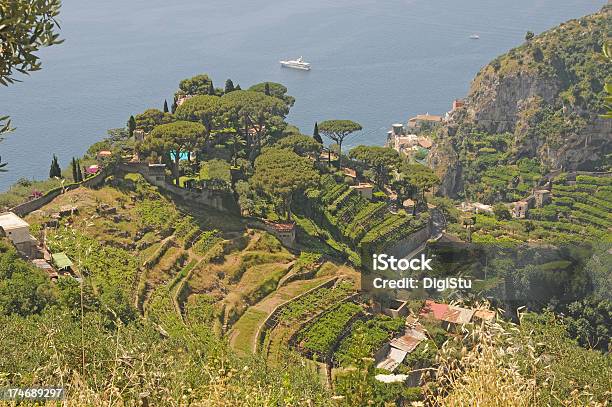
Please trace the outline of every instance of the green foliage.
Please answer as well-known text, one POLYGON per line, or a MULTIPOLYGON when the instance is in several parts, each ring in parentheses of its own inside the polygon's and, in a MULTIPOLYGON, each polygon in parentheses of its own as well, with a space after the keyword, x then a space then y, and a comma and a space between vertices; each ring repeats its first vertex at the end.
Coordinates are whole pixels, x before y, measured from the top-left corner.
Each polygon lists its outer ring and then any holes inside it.
POLYGON ((323 141, 319 133, 318 127, 318 123, 316 121, 315 123, 313 133, 313 137, 315 141, 322 145, 323 145, 323 141))
POLYGON ((510 211, 507 206, 501 203, 494 205, 493 210, 495 216, 497 220, 510 220, 512 217, 510 211))
POLYGON ((156 126, 152 131, 149 137, 145 140, 144 149, 157 152, 165 156, 174 163, 173 169, 175 182, 178 186, 180 173, 179 169, 180 153, 189 153, 197 147, 201 136, 205 133, 205 128, 202 124, 188 121, 178 121, 170 123, 156 126))
POLYGON ((354 148, 349 152, 349 157, 353 159, 361 162, 374 171, 375 176, 373 180, 379 188, 383 188, 389 181, 391 170, 396 169, 400 164, 401 160, 398 152, 391 148, 375 146, 365 146, 361 145, 354 148))
POLYGON ((210 95, 198 95, 184 101, 176 110, 175 117, 180 120, 195 121, 200 121, 204 126, 208 136, 213 129, 225 127, 220 119, 222 112, 220 99, 218 96, 210 95))
POLYGON ((51 252, 65 252, 80 271, 91 279, 93 286, 102 291, 114 292, 118 291, 120 295, 124 295, 130 288, 138 266, 137 260, 131 253, 124 249, 103 244, 93 237, 87 236, 77 231, 62 227, 53 234, 48 235, 48 244, 51 252))
POLYGON ((193 249, 196 253, 200 255, 204 255, 208 253, 213 247, 213 246, 222 241, 220 234, 218 230, 212 230, 210 231, 206 231, 201 234, 199 238, 195 244, 193 244, 193 249))
POLYGON ((173 225, 168 224, 175 218, 177 212, 168 202, 162 199, 145 199, 138 202, 135 208, 143 227, 149 227, 159 231, 173 225))
POLYGON ((0 84, 5 86, 16 81, 13 77, 13 70, 23 74, 27 74, 41 69, 41 63, 36 53, 43 47, 60 44, 64 41, 59 39, 59 35, 55 31, 60 28, 57 19, 62 3, 58 0, 38 1, 16 0, 0 5, 0 14, 2 18, 2 28, 0 32, 0 42, 2 46, 2 58, 0 58, 0 84))
POLYGON ((593 298, 588 298, 568 305, 568 314, 565 320, 568 332, 571 337, 577 339, 581 346, 598 349, 604 352, 608 351, 612 344, 611 340, 612 332, 612 301, 608 300, 600 300, 593 298))
MULTIPOLYGON (((521 368, 524 375, 535 379, 540 384, 539 389, 542 405, 547 404, 558 406, 563 405, 559 400, 568 399, 573 391, 586 399, 590 396, 595 400, 602 402, 609 398, 610 384, 612 380, 612 357, 608 354, 588 350, 578 347, 574 341, 569 338, 565 327, 560 320, 550 313, 540 315, 531 313, 522 316, 520 329, 517 335, 521 345, 515 354, 515 360, 521 368), (539 358, 536 364, 532 363, 528 360, 531 356, 539 358), (554 377, 554 388, 549 382, 554 377), (587 389, 586 395, 580 390, 587 389)), ((582 405, 588 404, 583 401, 575 405, 582 405)))
POLYGON ((362 126, 358 123, 348 120, 327 120, 318 124, 318 132, 319 132, 330 139, 338 145, 338 154, 339 158, 338 163, 338 168, 341 168, 342 150, 342 144, 345 138, 355 132, 362 130, 362 126))
POLYGON ((296 134, 285 137, 277 141, 274 146, 279 148, 292 150, 295 153, 301 156, 313 156, 318 158, 319 155, 322 150, 322 146, 313 138, 305 135, 296 134))
POLYGON ((224 92, 224 93, 228 93, 234 91, 235 89, 233 82, 231 79, 227 79, 225 83, 224 92))
POLYGON ((201 74, 190 78, 184 79, 180 82, 179 87, 179 91, 177 94, 196 96, 194 95, 209 95, 210 88, 212 85, 212 81, 207 74, 201 74))
POLYGON ((299 348, 311 354, 317 355, 321 361, 331 350, 336 341, 338 336, 349 322, 357 315, 362 312, 362 308, 357 304, 350 302, 343 302, 316 319, 309 325, 299 332, 297 338, 299 348))
POLYGON ((135 128, 140 129, 149 134, 156 126, 170 123, 175 120, 172 115, 167 112, 163 112, 157 109, 146 109, 143 113, 135 115, 135 128))
POLYGON ((380 349, 384 343, 385 343, 404 328, 405 320, 402 318, 392 318, 382 315, 378 315, 373 318, 366 321, 361 320, 357 321, 352 325, 350 334, 342 341, 334 354, 334 359, 340 366, 345 367, 354 366, 363 358, 368 357, 372 357, 374 353, 380 349))
POLYGON ((425 201, 425 193, 440 182, 439 178, 435 174, 430 168, 420 164, 409 164, 405 163, 400 168, 400 177, 402 181, 408 183, 421 192, 421 197, 422 201, 425 201))
POLYGON ((262 82, 264 83, 259 83, 252 86, 247 90, 251 91, 260 92, 265 94, 279 99, 284 101, 288 107, 292 107, 295 102, 295 98, 291 96, 287 95, 287 88, 283 85, 279 83, 271 82, 262 82))
POLYGON ((293 194, 297 191, 306 189, 315 185, 319 179, 319 175, 314 169, 311 161, 292 152, 287 150, 275 148, 271 148, 264 151, 255 161, 255 172, 250 181, 253 186, 267 195, 274 204, 279 215, 286 214, 287 219, 291 219, 291 205, 293 194))
POLYGON ((58 160, 55 154, 54 153, 50 168, 49 174, 49 178, 62 178, 62 173, 61 168, 58 162, 58 160))
POLYGON ((52 285, 47 274, 28 263, 22 260, 17 252, 8 241, 0 241, 0 315, 4 315, 15 314, 23 316, 39 313, 47 306, 53 304, 57 301, 56 295, 56 291, 52 285))
POLYGON ((343 398, 343 405, 350 406, 366 406, 411 405, 413 401, 422 404, 423 396, 421 388, 417 387, 409 387, 402 383, 393 383, 389 384, 380 382, 374 377, 377 373, 373 359, 367 358, 360 362, 356 369, 348 369, 336 375, 334 388, 337 394, 343 398))
POLYGON ((141 403, 144 396, 150 405, 164 405, 176 403, 198 404, 204 400, 211 405, 224 405, 258 407, 277 405, 297 405, 306 398, 316 405, 327 405, 330 397, 315 374, 303 368, 293 356, 286 357, 286 366, 272 367, 259 358, 239 358, 220 340, 211 335, 210 325, 193 316, 193 307, 190 307, 187 325, 177 320, 177 325, 164 336, 160 334, 159 327, 145 319, 113 328, 107 327, 102 316, 96 313, 87 313, 82 322, 74 319, 70 313, 62 310, 55 310, 39 315, 22 318, 14 316, 0 317, 0 323, 6 337, 0 344, 0 369, 4 374, 5 383, 20 387, 30 387, 40 385, 54 385, 60 376, 67 392, 66 403, 73 405, 112 405, 116 404, 135 405, 141 403), (24 349, 38 349, 24 357, 24 349), (84 367, 82 363, 82 352, 86 355, 84 367), (51 346, 40 346, 47 342, 51 346))
POLYGON ((342 282, 329 288, 320 288, 292 301, 282 308, 278 316, 279 323, 289 326, 298 321, 302 321, 333 305, 347 297, 353 290, 352 284, 348 282, 342 282))

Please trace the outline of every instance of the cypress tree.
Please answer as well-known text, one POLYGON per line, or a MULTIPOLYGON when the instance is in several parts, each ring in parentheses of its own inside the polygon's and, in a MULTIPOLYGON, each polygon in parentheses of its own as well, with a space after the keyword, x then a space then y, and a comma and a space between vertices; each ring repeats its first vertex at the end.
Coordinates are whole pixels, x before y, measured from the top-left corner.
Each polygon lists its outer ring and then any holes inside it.
POLYGON ((168 113, 169 112, 168 103, 167 105, 167 100, 164 100, 164 102, 163 109, 164 113, 168 113))
POLYGON ((241 90, 241 88, 239 84, 236 85, 234 90, 241 90))
POLYGON ((76 165, 77 170, 78 182, 84 181, 83 180, 83 172, 81 171, 80 160, 77 160, 76 165))
POLYGON ((233 82, 231 79, 227 79, 225 83, 225 86, 224 93, 229 93, 235 90, 233 82))
POLYGON ((76 169, 75 164, 76 166, 76 161, 74 157, 72 157, 71 163, 72 177, 74 182, 77 182, 77 178, 78 178, 76 169))
POLYGON ((318 123, 316 121, 315 123, 313 133, 313 137, 319 144, 323 145, 323 141, 322 138, 319 133, 318 127, 318 123))
POLYGON ((209 83, 208 94, 211 95, 215 95, 215 92, 212 80, 209 83))
POLYGON ((59 165, 58 160, 55 154, 54 154, 50 168, 49 175, 50 178, 61 178, 61 169, 59 165))
POLYGON ((73 156, 71 163, 72 173, 73 181, 75 182, 79 182, 78 171, 78 165, 76 160, 73 156))
POLYGON ((177 104, 175 99, 171 107, 171 113, 174 114, 177 108, 177 104))
POLYGON ((265 95, 270 96, 270 87, 268 82, 266 82, 264 86, 264 91, 265 95))
POLYGON ((133 115, 131 115, 128 121, 127 125, 129 133, 129 136, 132 137, 133 135, 133 133, 136 127, 136 123, 133 115))

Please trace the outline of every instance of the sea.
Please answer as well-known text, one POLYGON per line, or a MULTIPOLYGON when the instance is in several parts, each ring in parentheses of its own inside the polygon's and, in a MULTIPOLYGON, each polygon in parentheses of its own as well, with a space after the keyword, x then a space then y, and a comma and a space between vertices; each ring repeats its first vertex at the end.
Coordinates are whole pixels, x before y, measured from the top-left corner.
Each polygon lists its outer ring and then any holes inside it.
POLYGON ((442 114, 450 109, 453 99, 464 97, 475 74, 493 58, 522 43, 527 30, 539 33, 564 21, 598 11, 606 0, 205 0, 63 0, 60 18, 62 44, 39 51, 43 70, 17 78, 23 81, 0 90, 0 115, 10 115, 15 130, 0 143, 0 158, 7 163, 8 172, 0 174, 0 190, 5 190, 19 178, 39 179, 47 177, 52 156, 56 153, 62 166, 67 166, 72 157, 82 155, 91 144, 105 137, 108 128, 124 127, 129 116, 151 107, 162 108, 165 98, 170 103, 181 79, 202 73, 209 74, 217 87, 222 87, 228 77, 245 89, 254 83, 272 81, 283 83, 297 100, 287 120, 311 135, 315 121, 330 119, 351 119, 362 124, 363 130, 345 141, 346 148, 361 144, 382 144, 392 123, 405 123, 408 118, 420 113, 442 114), (300 57, 313 64, 311 72, 282 68, 277 61, 300 57), (470 39, 471 34, 480 35, 478 40, 470 39))

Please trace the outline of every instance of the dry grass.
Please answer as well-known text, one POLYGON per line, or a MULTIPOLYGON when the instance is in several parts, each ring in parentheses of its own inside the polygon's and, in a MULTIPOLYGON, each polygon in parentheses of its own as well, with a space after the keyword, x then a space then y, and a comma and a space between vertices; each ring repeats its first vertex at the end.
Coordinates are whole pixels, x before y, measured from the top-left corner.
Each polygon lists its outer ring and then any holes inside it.
POLYGON ((544 406, 549 405, 552 398, 554 405, 578 407, 588 406, 595 407, 609 406, 607 402, 598 402, 587 389, 575 388, 569 396, 563 396, 555 387, 555 372, 551 369, 546 356, 535 351, 537 344, 519 339, 517 326, 510 324, 489 324, 470 331, 465 331, 463 336, 447 341, 437 355, 437 370, 426 373, 424 379, 427 384, 425 388, 428 405, 436 406, 521 407, 544 406))

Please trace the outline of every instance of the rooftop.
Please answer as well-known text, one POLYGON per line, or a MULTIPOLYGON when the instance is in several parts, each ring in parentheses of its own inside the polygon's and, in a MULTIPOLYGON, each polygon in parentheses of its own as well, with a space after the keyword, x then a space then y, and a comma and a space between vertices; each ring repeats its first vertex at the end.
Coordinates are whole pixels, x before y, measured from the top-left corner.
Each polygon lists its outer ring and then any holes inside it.
POLYGON ((275 230, 281 232, 287 232, 292 231, 295 227, 295 223, 293 222, 279 223, 281 222, 274 222, 266 221, 266 224, 275 230))
POLYGON ((53 262, 58 269, 63 269, 71 267, 73 264, 72 262, 65 253, 61 252, 59 253, 52 254, 52 256, 53 262))
POLYGON ((8 212, 0 214, 0 225, 5 231, 8 230, 23 228, 29 227, 29 224, 21 218, 12 212, 8 212))
POLYGON ((423 138, 418 141, 418 142, 420 146, 427 149, 431 148, 433 144, 432 141, 426 138, 423 138))
POLYGON ((446 304, 438 303, 432 300, 427 300, 420 314, 424 316, 433 316, 434 319, 457 324, 465 324, 469 323, 474 315, 475 310, 463 308, 446 304))
POLYGON ((352 186, 351 187, 351 188, 358 189, 366 189, 373 188, 373 185, 368 183, 359 183, 358 185, 352 186))
POLYGON ((426 114, 420 114, 415 117, 409 119, 409 121, 431 121, 438 122, 442 121, 442 116, 436 115, 431 115, 428 113, 426 114))

